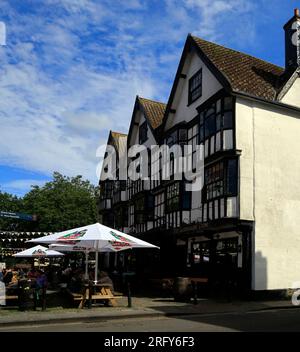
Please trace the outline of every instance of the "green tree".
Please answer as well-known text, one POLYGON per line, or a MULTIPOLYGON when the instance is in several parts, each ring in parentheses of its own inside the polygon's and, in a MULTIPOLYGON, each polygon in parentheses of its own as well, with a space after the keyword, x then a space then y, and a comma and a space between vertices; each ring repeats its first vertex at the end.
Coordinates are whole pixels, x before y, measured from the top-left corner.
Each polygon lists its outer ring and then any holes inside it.
POLYGON ((97 222, 97 209, 96 205, 97 193, 97 188, 88 181, 82 179, 82 176, 70 177, 66 177, 55 171, 52 181, 46 183, 43 187, 35 186, 23 197, 23 211, 30 214, 37 214, 37 222, 24 224, 27 230, 35 231, 56 232, 65 230, 97 222))
MULTIPOLYGON (((17 212, 21 211, 22 207, 22 199, 8 193, 0 191, 0 211, 9 212, 17 212)), ((8 218, 1 218, 0 216, 0 230, 7 231, 14 230, 18 230, 21 224, 20 220, 8 218)))

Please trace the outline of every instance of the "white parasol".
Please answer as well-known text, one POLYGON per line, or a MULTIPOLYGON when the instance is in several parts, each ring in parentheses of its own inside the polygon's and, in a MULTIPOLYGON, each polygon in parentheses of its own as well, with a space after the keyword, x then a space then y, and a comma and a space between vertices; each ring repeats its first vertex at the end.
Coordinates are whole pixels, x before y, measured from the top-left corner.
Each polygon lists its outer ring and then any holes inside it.
POLYGON ((134 237, 108 227, 99 223, 85 226, 34 239, 33 239, 28 242, 33 242, 64 245, 65 249, 69 246, 70 251, 83 251, 90 252, 92 251, 96 253, 95 282, 98 281, 97 273, 98 265, 98 252, 116 252, 128 249, 137 248, 160 248, 156 246, 134 237))
POLYGON ((38 245, 29 249, 22 251, 13 255, 13 256, 18 257, 33 257, 37 258, 46 257, 54 257, 63 256, 64 254, 54 250, 48 248, 43 246, 38 245))

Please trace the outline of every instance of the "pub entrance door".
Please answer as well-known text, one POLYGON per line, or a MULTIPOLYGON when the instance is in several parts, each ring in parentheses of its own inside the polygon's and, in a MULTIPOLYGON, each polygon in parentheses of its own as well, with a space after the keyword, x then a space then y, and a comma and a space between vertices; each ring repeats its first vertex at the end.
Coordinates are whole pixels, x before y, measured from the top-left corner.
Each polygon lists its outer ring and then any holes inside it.
POLYGON ((208 290, 204 290, 209 296, 216 297, 222 297, 231 296, 237 290, 238 284, 238 240, 237 236, 232 238, 227 238, 197 242, 193 242, 192 247, 191 274, 195 276, 208 278, 208 290))

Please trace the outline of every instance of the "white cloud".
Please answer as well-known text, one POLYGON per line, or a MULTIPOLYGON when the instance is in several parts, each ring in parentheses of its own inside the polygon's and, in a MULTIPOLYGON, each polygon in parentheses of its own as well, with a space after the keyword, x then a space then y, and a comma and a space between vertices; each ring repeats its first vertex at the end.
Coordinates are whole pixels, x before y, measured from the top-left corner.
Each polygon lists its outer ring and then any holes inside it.
POLYGON ((132 0, 128 1, 56 0, 45 0, 41 5, 32 5, 34 11, 21 11, 5 0, 1 10, 10 17, 7 23, 8 34, 6 47, 0 47, 0 163, 50 175, 54 170, 69 175, 81 174, 96 183, 95 173, 98 160, 95 156, 96 150, 99 145, 106 142, 109 129, 128 131, 135 95, 166 100, 169 93, 171 80, 174 75, 184 40, 188 32, 205 35, 206 40, 224 36, 224 31, 220 31, 219 26, 228 14, 238 14, 250 11, 248 0, 198 0, 166 0, 159 3, 160 8, 155 11, 148 1, 132 0), (239 8, 239 4, 245 7, 239 8))
POLYGON ((237 29, 244 24, 247 19, 243 18, 243 22, 239 21, 239 17, 244 14, 250 14, 253 10, 255 6, 252 1, 246 0, 165 0, 167 4, 169 11, 174 17, 180 21, 182 27, 186 27, 190 25, 190 29, 188 31, 205 39, 214 41, 217 40, 225 40, 229 31, 231 36, 235 33, 235 28, 237 29), (198 22, 190 21, 191 13, 198 17, 198 22), (230 28, 228 32, 224 26, 225 23, 230 23, 230 28))

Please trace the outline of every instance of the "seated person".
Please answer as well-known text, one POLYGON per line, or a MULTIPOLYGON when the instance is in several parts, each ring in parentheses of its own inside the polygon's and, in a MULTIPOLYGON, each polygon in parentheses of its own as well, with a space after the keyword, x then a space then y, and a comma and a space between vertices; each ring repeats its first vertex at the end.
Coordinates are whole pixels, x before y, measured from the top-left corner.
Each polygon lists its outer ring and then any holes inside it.
POLYGON ((19 276, 18 278, 18 273, 19 272, 15 271, 13 273, 12 271, 12 276, 11 280, 7 286, 9 288, 17 288, 18 286, 18 282, 19 276))
POLYGON ((73 274, 70 279, 68 286, 71 291, 71 292, 78 293, 82 291, 83 287, 84 279, 84 275, 81 269, 78 269, 74 271, 73 274))
POLYGON ((98 284, 106 285, 110 287, 113 294, 114 290, 114 287, 113 282, 106 271, 100 271, 98 275, 98 284))
POLYGON ((61 280, 64 284, 65 283, 69 284, 73 273, 73 269, 69 266, 61 272, 61 280))

